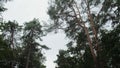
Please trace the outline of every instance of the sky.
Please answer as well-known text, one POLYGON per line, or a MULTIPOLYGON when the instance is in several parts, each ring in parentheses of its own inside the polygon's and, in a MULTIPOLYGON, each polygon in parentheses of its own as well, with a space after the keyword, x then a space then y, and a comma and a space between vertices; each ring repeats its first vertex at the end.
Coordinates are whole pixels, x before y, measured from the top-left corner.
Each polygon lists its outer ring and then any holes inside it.
MULTIPOLYGON (((5 21, 6 19, 6 21, 11 20, 11 21, 16 20, 19 24, 23 24, 24 22, 28 22, 34 19, 34 18, 38 18, 41 22, 44 21, 48 23, 49 17, 47 14, 47 10, 49 5, 48 6, 48 1, 51 1, 49 0, 14 0, 10 2, 9 1, 6 5, 5 3, 5 7, 9 10, 6 11, 2 14, 5 21)), ((55 68, 56 63, 55 65, 54 61, 58 58, 56 56, 58 53, 60 48, 61 49, 66 49, 65 43, 66 45, 68 41, 68 40, 69 39, 65 38, 65 34, 61 31, 59 33, 55 34, 53 32, 48 34, 48 35, 42 38, 43 39, 42 44, 44 44, 51 48, 50 50, 44 51, 46 58, 47 62, 46 60, 45 64, 47 67, 48 68, 55 68)))

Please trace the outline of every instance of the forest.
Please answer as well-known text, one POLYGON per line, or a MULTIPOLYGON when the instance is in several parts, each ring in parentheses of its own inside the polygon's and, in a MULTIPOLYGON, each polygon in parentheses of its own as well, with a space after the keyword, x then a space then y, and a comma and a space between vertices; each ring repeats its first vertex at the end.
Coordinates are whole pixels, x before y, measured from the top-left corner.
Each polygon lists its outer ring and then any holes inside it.
POLYGON ((69 38, 69 42, 66 45, 67 49, 60 49, 58 54, 57 55, 57 60, 52 61, 56 64, 56 68, 120 68, 120 0, 50 0, 49 2, 49 6, 47 12, 51 21, 50 23, 48 20, 47 24, 41 24, 41 22, 36 18, 32 18, 34 19, 21 25, 16 20, 12 21, 5 21, 3 16, 2 18, 2 13, 5 13, 3 12, 10 9, 5 8, 4 5, 8 2, 13 1, 15 0, 0 0, 0 68, 44 68, 48 67, 43 63, 46 61, 46 57, 43 52, 43 50, 48 50, 52 49, 50 48, 46 45, 39 43, 43 40, 42 39, 41 37, 45 36, 51 32, 55 31, 55 33, 59 33, 59 30, 65 31, 64 32, 67 38, 69 38))

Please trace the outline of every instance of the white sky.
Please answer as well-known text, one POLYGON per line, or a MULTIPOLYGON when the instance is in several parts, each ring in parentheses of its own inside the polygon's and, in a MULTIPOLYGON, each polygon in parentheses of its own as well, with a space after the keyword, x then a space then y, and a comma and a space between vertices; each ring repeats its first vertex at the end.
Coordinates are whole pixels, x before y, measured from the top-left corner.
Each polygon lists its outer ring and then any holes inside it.
MULTIPOLYGON (((33 18, 39 18, 40 21, 42 21, 42 20, 47 22, 49 18, 48 14, 47 16, 48 1, 50 0, 14 0, 11 2, 9 2, 4 6, 9 9, 3 13, 4 20, 15 20, 19 22, 17 23, 23 24, 24 22, 33 20, 33 18)), ((65 45, 67 43, 68 39, 65 39, 65 34, 62 32, 57 34, 51 33, 49 34, 45 37, 43 37, 43 43, 47 45, 47 46, 51 48, 51 50, 45 51, 46 54, 45 55, 47 59, 46 63, 45 63, 47 67, 48 68, 55 68, 55 64, 52 62, 55 61, 57 59, 56 54, 58 54, 59 49, 63 49, 63 48, 65 49, 66 48, 65 45)))

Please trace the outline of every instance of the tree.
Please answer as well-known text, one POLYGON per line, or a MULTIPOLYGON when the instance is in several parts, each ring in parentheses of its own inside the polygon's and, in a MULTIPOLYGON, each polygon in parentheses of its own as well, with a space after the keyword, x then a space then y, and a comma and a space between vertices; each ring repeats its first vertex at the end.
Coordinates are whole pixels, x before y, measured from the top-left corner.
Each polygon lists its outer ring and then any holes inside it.
MULTIPOLYGON (((25 29, 22 29, 22 25, 21 27, 16 21, 13 21, 3 22, 3 18, 1 14, 0 19, 0 68, 15 68, 15 66, 19 67, 20 68, 43 68, 47 67, 43 64, 45 60, 45 58, 42 52, 42 49, 50 49, 47 46, 39 44, 38 42, 39 38, 41 41, 41 38, 40 38, 43 34, 42 29, 41 31, 42 26, 41 26, 39 21, 36 19, 35 19, 32 21, 25 23, 24 28, 25 29), (23 35, 21 39, 20 40, 21 35, 23 35)), ((4 8, 4 3, 12 0, 1 0, 0 3, 0 13, 6 10, 6 8, 4 8)))
POLYGON ((2 28, 2 35, 4 36, 4 40, 5 38, 8 42, 9 47, 13 49, 15 49, 17 46, 17 39, 16 38, 17 34, 21 31, 21 27, 23 26, 19 26, 19 24, 15 21, 11 22, 13 21, 9 21, 7 22, 5 24, 5 22, 1 24, 2 28))
POLYGON ((20 68, 45 68, 44 64, 43 66, 43 60, 44 62, 45 58, 42 53, 42 49, 49 49, 47 46, 39 44, 36 40, 41 40, 41 36, 43 36, 43 33, 41 29, 43 27, 39 24, 41 23, 36 19, 32 20, 34 21, 27 22, 25 23, 24 32, 23 30, 23 35, 22 39, 24 47, 23 45, 23 48, 22 53, 20 59, 20 68))
MULTIPOLYGON (((85 51, 84 55, 88 51, 90 51, 91 55, 92 55, 95 67, 96 68, 102 68, 106 67, 108 62, 102 61, 107 58, 102 59, 103 55, 101 54, 105 51, 101 48, 103 47, 102 44, 101 37, 103 37, 102 32, 103 31, 105 30, 110 31, 106 29, 108 28, 104 28, 106 24, 107 26, 109 21, 109 25, 113 25, 113 28, 109 28, 114 30, 114 25, 117 26, 118 26, 119 22, 119 16, 120 10, 119 12, 120 5, 118 0, 104 0, 106 1, 98 0, 86 0, 82 1, 76 0, 54 0, 53 2, 52 0, 49 8, 48 13, 49 14, 51 19, 54 21, 53 28, 53 29, 57 28, 61 28, 66 27, 64 29, 67 36, 68 37, 72 40, 72 44, 73 43, 75 42, 77 47, 78 47, 77 45, 81 46, 84 49, 80 49, 79 47, 79 50, 82 54, 82 51, 85 51), (99 5, 102 5, 100 9, 101 10, 96 11, 92 9, 97 9, 99 5), (79 37, 81 38, 82 36, 80 35, 83 35, 86 40, 80 40, 79 37), (64 24, 67 26, 62 26, 64 24), (89 49, 86 48, 88 47, 89 49)), ((113 39, 112 41, 114 41, 113 39)), ((91 60, 90 62, 92 62, 91 60)), ((72 45, 73 47, 73 44, 72 45)), ((118 57, 118 54, 117 55, 118 57)))
MULTIPOLYGON (((0 3, 0 34, 1 32, 0 37, 0 43, 1 41, 0 50, 1 48, 0 53, 1 57, 0 58, 0 67, 3 68, 13 68, 11 65, 11 60, 12 62, 14 58, 13 54, 13 50, 10 48, 10 44, 7 43, 5 38, 3 34, 3 33, 6 28, 3 28, 7 26, 9 29, 9 26, 5 25, 4 21, 3 23, 3 18, 1 14, 3 12, 6 10, 7 10, 4 6, 4 2, 12 1, 10 0, 1 0, 0 3)), ((8 23, 9 23, 9 22, 8 21, 8 23)), ((9 31, 9 30, 8 29, 8 31, 9 31)), ((8 39, 7 38, 7 40, 8 40, 8 39)), ((9 41, 9 43, 10 43, 10 42, 9 41)))
POLYGON ((33 19, 35 20, 25 23, 25 27, 23 29, 21 25, 20 27, 19 24, 15 21, 10 21, 2 23, 1 24, 0 29, 1 27, 1 34, 0 39, 1 39, 0 41, 2 45, 0 47, 1 50, 0 65, 2 68, 6 67, 10 68, 14 68, 14 66, 16 66, 20 68, 35 68, 33 67, 38 68, 45 68, 45 65, 43 63, 45 59, 44 55, 42 54, 42 50, 45 49, 50 49, 47 46, 39 44, 38 42, 42 40, 41 38, 43 35, 43 33, 41 29, 43 27, 39 24, 41 23, 36 19, 33 19))
MULTIPOLYGON (((16 42, 20 39, 17 37, 15 36, 17 36, 19 31, 21 30, 21 25, 20 27, 16 21, 12 22, 13 21, 9 21, 7 22, 1 23, 1 29, 3 38, 6 43, 7 41, 6 45, 7 44, 9 49, 12 51, 11 58, 10 59, 12 60, 8 61, 11 63, 11 68, 15 67, 14 66, 17 62, 17 58, 18 54, 17 51, 17 47, 19 47, 18 43, 16 42)), ((7 62, 7 61, 6 60, 6 62, 7 62)))

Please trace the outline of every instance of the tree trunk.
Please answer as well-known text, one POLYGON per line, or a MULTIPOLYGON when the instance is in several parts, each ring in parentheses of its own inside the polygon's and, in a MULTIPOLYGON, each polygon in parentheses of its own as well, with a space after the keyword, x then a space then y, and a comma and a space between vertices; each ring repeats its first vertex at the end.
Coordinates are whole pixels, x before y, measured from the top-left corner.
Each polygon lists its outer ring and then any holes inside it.
POLYGON ((29 67, 29 63, 30 55, 31 46, 28 51, 27 59, 26 63, 26 67, 24 68, 28 68, 29 67))
MULTIPOLYGON (((77 18, 77 15, 75 9, 73 8, 73 10, 75 14, 77 19, 78 19, 78 22, 77 22, 79 26, 82 27, 84 29, 86 35, 87 35, 87 39, 89 44, 90 52, 91 52, 93 59, 94 62, 95 64, 95 68, 100 68, 98 67, 98 61, 97 61, 97 57, 94 51, 93 44, 92 44, 92 40, 90 39, 89 31, 88 31, 87 27, 85 26, 85 22, 83 21, 82 17, 81 18, 80 12, 78 7, 75 1, 75 5, 77 10, 78 11, 79 19, 77 18), (80 20, 79 19, 80 19, 80 20), (83 26, 82 26, 83 25, 83 26)), ((95 38, 98 36, 95 36, 95 38)), ((95 34, 95 35, 97 35, 95 34)))

